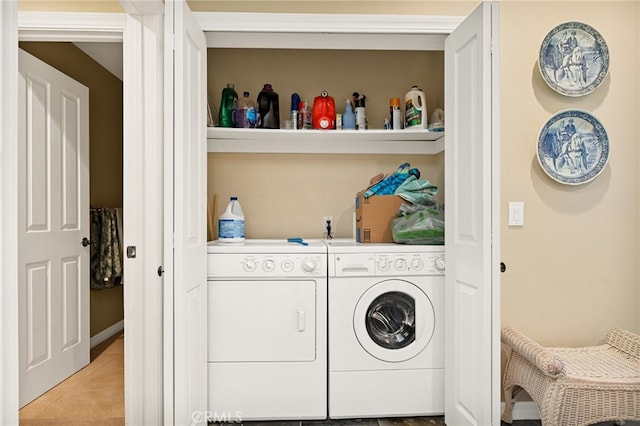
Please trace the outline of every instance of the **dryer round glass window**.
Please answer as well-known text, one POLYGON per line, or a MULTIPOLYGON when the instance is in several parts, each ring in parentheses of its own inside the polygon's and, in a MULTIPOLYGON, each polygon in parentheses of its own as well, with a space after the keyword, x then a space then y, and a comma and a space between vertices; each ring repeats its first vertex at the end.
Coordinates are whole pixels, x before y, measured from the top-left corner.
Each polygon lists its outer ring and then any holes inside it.
POLYGON ((435 328, 435 313, 433 305, 427 294, 415 284, 401 279, 389 279, 375 284, 367 289, 355 304, 353 319, 353 328, 359 344, 368 354, 379 360, 390 362, 401 362, 411 359, 423 351, 428 345, 433 335, 435 328))
POLYGON ((415 301, 410 295, 400 292, 392 291, 379 296, 370 304, 366 317, 366 328, 369 335, 372 340, 384 348, 391 349, 397 349, 405 347, 415 340, 415 301))

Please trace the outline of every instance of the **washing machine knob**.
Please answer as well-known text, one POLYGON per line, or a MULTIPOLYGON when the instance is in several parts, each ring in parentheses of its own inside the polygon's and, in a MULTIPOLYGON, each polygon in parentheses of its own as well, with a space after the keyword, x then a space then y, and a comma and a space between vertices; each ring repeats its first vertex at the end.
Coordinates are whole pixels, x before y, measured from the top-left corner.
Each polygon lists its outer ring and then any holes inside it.
POLYGON ((246 260, 243 264, 243 269, 248 272, 252 272, 255 271, 256 267, 256 263, 254 260, 248 259, 250 260, 246 260))
POLYGON ((262 269, 266 272, 270 272, 274 271, 275 267, 275 263, 272 259, 268 259, 264 261, 262 265, 262 269))
POLYGON ((422 260, 417 258, 411 261, 411 269, 414 271, 419 271, 423 268, 424 264, 422 260))
POLYGON ((317 267, 316 263, 313 259, 309 258, 305 258, 302 263, 302 267, 305 272, 313 272, 316 268, 317 267))
POLYGON ((436 269, 440 271, 444 271, 445 269, 445 261, 444 257, 439 257, 435 259, 434 265, 436 269))
POLYGON ((378 267, 380 271, 385 272, 389 270, 390 266, 390 263, 385 257, 378 262, 378 267))
POLYGON ((407 265, 406 260, 401 258, 395 261, 394 264, 395 269, 399 271, 403 271, 406 269, 407 265))

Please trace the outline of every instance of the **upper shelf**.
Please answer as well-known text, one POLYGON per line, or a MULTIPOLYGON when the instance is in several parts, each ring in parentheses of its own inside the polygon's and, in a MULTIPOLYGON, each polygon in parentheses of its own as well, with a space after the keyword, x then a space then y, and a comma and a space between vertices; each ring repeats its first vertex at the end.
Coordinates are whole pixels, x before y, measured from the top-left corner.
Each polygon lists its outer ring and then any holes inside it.
POLYGON ((444 150, 444 132, 429 132, 425 130, 367 130, 363 131, 353 130, 293 130, 271 129, 244 129, 208 127, 208 152, 260 153, 315 153, 342 154, 436 154, 444 150))

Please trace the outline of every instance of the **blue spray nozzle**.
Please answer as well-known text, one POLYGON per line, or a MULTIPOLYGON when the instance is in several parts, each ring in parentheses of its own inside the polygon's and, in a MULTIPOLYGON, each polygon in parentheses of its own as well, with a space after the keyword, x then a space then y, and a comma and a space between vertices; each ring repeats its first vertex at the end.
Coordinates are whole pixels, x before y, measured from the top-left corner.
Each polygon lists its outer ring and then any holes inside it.
POLYGON ((300 96, 296 93, 293 93, 291 96, 291 111, 297 111, 299 107, 300 100, 300 96))

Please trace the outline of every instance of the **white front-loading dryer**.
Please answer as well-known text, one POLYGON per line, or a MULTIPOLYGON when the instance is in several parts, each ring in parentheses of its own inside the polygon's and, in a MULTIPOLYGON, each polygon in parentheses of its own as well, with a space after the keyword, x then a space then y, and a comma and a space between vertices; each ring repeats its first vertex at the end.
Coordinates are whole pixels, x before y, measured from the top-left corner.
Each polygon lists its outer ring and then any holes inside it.
POLYGON ((392 244, 368 245, 339 241, 328 243, 329 373, 329 418, 346 418, 441 415, 444 411, 444 249, 440 246, 408 246, 392 244))

